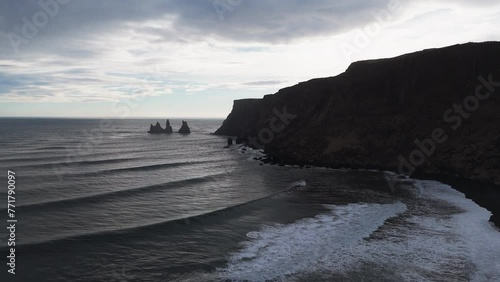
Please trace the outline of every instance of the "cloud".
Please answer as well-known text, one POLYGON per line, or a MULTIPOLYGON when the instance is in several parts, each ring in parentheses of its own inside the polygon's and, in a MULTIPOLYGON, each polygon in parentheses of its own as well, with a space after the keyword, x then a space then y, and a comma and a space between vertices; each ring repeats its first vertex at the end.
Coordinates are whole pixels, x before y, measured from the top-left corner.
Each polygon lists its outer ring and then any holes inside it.
MULTIPOLYGON (((113 101, 144 95, 156 97, 178 91, 191 94, 229 90, 239 93, 249 89, 270 93, 280 87, 314 77, 333 75, 345 69, 345 63, 336 50, 343 35, 370 24, 396 0, 284 0, 262 1, 246 0, 226 2, 229 0, 105 0, 6 0, 0 2, 0 101, 113 101), (41 12, 48 14, 47 22, 29 38, 25 36, 27 22, 32 26, 41 12), (13 33, 23 39, 16 53, 11 41, 13 33), (222 15, 219 3, 234 3, 222 15)), ((393 15, 394 23, 383 32, 359 58, 397 55, 422 47, 431 47, 473 39, 496 39, 499 14, 497 1, 485 0, 472 2, 464 0, 418 1, 401 0, 401 14, 393 15), (432 43, 425 46, 424 41, 432 43)))
POLYGON ((90 0, 73 0, 66 4, 56 4, 56 0, 29 0, 25 1, 0 1, 1 16, 0 25, 5 33, 2 37, 4 47, 11 44, 5 34, 12 33, 22 35, 22 28, 26 19, 33 24, 36 13, 50 9, 55 11, 45 27, 40 28, 40 33, 34 41, 43 48, 65 45, 59 43, 67 43, 75 40, 98 36, 112 36, 114 31, 126 28, 142 36, 149 35, 163 41, 190 41, 205 37, 212 37, 226 40, 280 43, 295 39, 344 31, 355 26, 359 26, 371 20, 373 12, 387 8, 387 1, 381 0, 366 1, 362 0, 340 0, 336 1, 324 0, 307 1, 295 0, 256 1, 242 0, 240 5, 233 7, 231 11, 227 11, 223 21, 219 17, 218 10, 214 4, 224 0, 195 0, 191 1, 171 0, 164 1, 154 0, 145 1, 127 0, 110 0, 106 1, 90 0), (41 6, 38 2, 54 4, 41 6))
MULTIPOLYGON (((377 13, 388 9, 390 3, 396 2, 404 4, 409 0, 311 0, 307 1, 301 0, 250 1, 246 0, 229 2, 225 0, 151 0, 147 1, 127 0, 73 0, 66 4, 59 4, 57 9, 53 8, 57 0, 36 0, 14 1, 0 1, 0 25, 3 32, 0 40, 4 49, 11 44, 6 35, 12 32, 21 35, 25 19, 32 22, 37 12, 48 10, 58 11, 49 19, 48 25, 40 29, 39 39, 34 39, 41 49, 64 46, 69 42, 77 41, 90 37, 112 37, 115 31, 125 29, 142 37, 148 35, 161 41, 188 42, 208 37, 226 40, 249 42, 284 43, 313 36, 329 35, 344 32, 371 22, 377 13), (224 19, 219 18, 219 5, 213 3, 241 3, 224 12, 224 19)), ((447 5, 461 5, 473 7, 470 1, 460 0, 446 0, 447 5)), ((474 6, 493 5, 495 0, 474 1, 474 6)), ((83 52, 86 50, 75 50, 74 52, 83 52)))

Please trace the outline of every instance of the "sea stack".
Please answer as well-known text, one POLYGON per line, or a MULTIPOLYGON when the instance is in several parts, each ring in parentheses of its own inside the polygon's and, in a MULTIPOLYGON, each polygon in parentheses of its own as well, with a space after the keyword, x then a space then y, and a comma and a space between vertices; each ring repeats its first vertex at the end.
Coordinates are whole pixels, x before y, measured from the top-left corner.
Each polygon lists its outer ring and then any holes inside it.
POLYGON ((164 130, 159 123, 158 121, 154 127, 151 123, 150 127, 150 131, 149 129, 148 133, 153 134, 157 134, 166 132, 164 130))
POLYGON ((165 133, 173 133, 173 130, 171 125, 170 124, 169 119, 167 119, 166 124, 165 133))
POLYGON ((171 125, 170 124, 169 120, 167 120, 166 123, 166 127, 164 130, 161 126, 159 122, 158 122, 154 125, 151 124, 150 126, 150 130, 147 132, 151 134, 169 133, 173 133, 173 130, 171 125))
POLYGON ((191 133, 190 129, 186 121, 182 121, 182 125, 180 129, 179 128, 179 133, 183 134, 187 134, 191 133))
POLYGON ((227 140, 228 145, 223 148, 228 148, 232 146, 233 144, 233 139, 232 138, 228 138, 228 142, 227 140))

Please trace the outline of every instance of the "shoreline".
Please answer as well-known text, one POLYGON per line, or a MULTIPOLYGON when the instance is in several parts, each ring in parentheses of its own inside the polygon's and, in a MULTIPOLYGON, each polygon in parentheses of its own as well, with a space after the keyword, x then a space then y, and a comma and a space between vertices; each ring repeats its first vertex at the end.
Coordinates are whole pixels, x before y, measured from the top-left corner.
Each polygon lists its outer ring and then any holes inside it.
MULTIPOLYGON (((492 214, 489 220, 496 228, 500 233, 500 205, 497 204, 500 202, 500 187, 494 184, 445 174, 437 174, 421 172, 418 171, 409 177, 418 180, 434 180, 450 186, 452 188, 464 194, 466 198, 471 200, 479 206, 488 210, 492 214)), ((285 165, 297 166, 304 169, 313 168, 341 169, 362 170, 373 170, 381 172, 392 172, 401 175, 390 168, 381 166, 337 165, 331 165, 315 162, 311 162, 306 164, 302 163, 296 163, 282 160, 270 154, 264 152, 265 156, 257 160, 264 164, 284 166, 285 165)))
POLYGON ((452 188, 464 194, 466 198, 471 200, 480 206, 486 209, 492 213, 489 222, 493 223, 496 227, 496 229, 500 231, 500 204, 500 191, 499 187, 493 184, 449 175, 443 175, 423 173, 418 173, 412 178, 423 180, 435 180, 448 185, 452 188))

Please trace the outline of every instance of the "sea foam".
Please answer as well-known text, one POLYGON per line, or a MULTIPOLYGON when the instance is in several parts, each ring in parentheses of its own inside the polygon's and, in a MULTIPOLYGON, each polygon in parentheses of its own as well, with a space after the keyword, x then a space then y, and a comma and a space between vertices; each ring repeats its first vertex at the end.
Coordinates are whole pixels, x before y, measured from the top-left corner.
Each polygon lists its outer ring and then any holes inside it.
POLYGON ((471 200, 466 198, 464 194, 453 189, 450 186, 442 184, 436 181, 418 181, 423 187, 422 197, 442 200, 461 208, 464 211, 456 214, 449 218, 447 223, 452 232, 463 242, 463 251, 465 256, 471 261, 474 266, 474 270, 470 278, 473 281, 500 281, 500 232, 490 224, 489 219, 491 216, 491 212, 479 206, 471 200))
POLYGON ((247 236, 253 240, 244 243, 243 249, 231 257, 227 268, 218 270, 221 278, 235 280, 262 281, 276 279, 284 279, 288 276, 317 269, 328 269, 333 261, 345 267, 356 260, 352 252, 352 248, 359 244, 388 219, 406 210, 406 206, 402 202, 393 204, 386 205, 374 204, 352 204, 340 207, 330 206, 331 212, 311 218, 304 219, 288 225, 267 226, 258 232, 251 232, 247 236))
POLYGON ((421 181, 413 180, 417 192, 415 198, 403 199, 392 204, 351 204, 344 206, 327 206, 331 211, 312 218, 303 219, 288 225, 265 226, 261 230, 247 233, 248 240, 242 243, 242 249, 231 256, 226 267, 217 271, 219 278, 237 281, 243 280, 248 281, 340 280, 361 281, 381 280, 388 281, 500 281, 500 233, 487 222, 491 214, 460 193, 448 186, 435 181, 421 181))

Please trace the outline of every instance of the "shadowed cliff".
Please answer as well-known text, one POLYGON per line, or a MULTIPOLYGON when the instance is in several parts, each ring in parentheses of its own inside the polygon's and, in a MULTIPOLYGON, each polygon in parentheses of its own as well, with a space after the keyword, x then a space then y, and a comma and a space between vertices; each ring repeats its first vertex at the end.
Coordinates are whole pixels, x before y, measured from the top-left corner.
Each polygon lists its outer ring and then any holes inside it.
POLYGON ((500 185, 500 43, 496 42, 472 43, 422 51, 393 58, 355 62, 343 73, 335 77, 315 79, 286 88, 273 95, 268 95, 261 99, 235 100, 233 110, 216 134, 221 135, 237 136, 257 147, 262 147, 279 162, 295 164, 310 164, 335 167, 373 168, 397 171, 407 174, 418 173, 450 174, 500 185))

